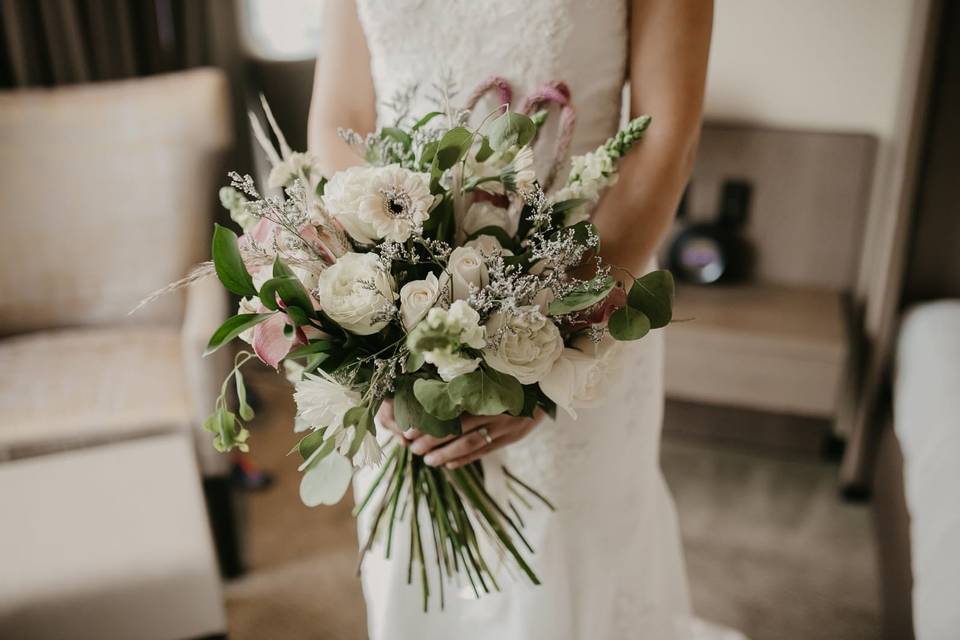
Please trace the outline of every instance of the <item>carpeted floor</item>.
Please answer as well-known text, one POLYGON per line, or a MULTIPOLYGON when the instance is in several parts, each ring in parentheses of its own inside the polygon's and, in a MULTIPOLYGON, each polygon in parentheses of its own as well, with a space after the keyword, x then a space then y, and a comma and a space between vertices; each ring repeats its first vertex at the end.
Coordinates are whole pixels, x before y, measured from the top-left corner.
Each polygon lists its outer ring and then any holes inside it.
MULTIPOLYGON (((867 506, 845 504, 836 498, 835 467, 809 454, 760 453, 673 435, 663 442, 662 464, 678 505, 695 611, 705 618, 740 629, 753 640, 864 640, 879 637, 879 628, 874 541, 867 506)), ((335 507, 308 509, 299 502, 297 458, 285 456, 295 441, 290 428, 294 408, 280 376, 255 376, 254 381, 264 410, 255 423, 251 441, 255 461, 276 474, 276 482, 270 490, 249 495, 245 502, 249 574, 226 587, 231 639, 350 640, 364 638, 364 608, 356 570, 356 539, 350 499, 335 507)))

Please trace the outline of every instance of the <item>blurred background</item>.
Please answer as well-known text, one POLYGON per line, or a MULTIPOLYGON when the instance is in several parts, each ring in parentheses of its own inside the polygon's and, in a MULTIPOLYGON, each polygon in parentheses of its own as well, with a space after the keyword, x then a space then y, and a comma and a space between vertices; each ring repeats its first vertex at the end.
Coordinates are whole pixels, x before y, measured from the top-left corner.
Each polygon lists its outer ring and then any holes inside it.
MULTIPOLYGON (((209 335, 231 309, 214 281, 127 315, 140 299, 204 259, 227 167, 262 175, 267 165, 251 144, 246 114, 264 93, 294 148, 306 148, 306 120, 323 0, 0 0, 0 519, 0 638, 364 638, 351 500, 332 508, 308 509, 299 502, 297 462, 288 456, 294 407, 283 376, 253 368, 253 451, 235 458, 214 453, 198 422, 209 412, 230 359, 199 358, 209 335)), ((679 279, 676 317, 694 319, 668 327, 663 468, 677 501, 695 610, 701 616, 741 629, 752 639, 960 638, 960 283, 960 123, 960 3, 934 0, 717 0, 703 134, 696 168, 660 259, 679 279)))

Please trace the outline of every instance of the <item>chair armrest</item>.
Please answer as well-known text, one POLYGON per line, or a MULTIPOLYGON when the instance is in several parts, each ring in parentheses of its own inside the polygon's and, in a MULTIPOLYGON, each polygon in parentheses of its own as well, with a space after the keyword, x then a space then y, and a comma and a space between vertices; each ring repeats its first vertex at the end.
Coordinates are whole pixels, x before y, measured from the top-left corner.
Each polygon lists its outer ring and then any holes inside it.
POLYGON ((197 282, 187 289, 187 299, 181 339, 184 370, 191 398, 193 423, 199 461, 203 474, 207 477, 228 474, 230 467, 230 457, 214 450, 212 446, 213 435, 203 430, 202 423, 213 409, 223 381, 231 366, 230 351, 226 348, 204 357, 203 352, 211 335, 229 315, 227 294, 215 277, 207 277, 197 282))

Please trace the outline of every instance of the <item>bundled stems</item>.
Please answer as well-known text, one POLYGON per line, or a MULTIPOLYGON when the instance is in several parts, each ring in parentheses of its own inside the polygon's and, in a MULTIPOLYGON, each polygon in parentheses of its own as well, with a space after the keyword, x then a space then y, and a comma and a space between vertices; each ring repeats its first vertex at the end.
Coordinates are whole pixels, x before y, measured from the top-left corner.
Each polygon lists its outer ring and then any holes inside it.
MULTIPOLYGON (((411 584, 417 572, 421 583, 424 611, 428 608, 430 589, 424 535, 432 536, 432 550, 439 580, 438 590, 441 609, 445 606, 444 581, 464 573, 475 596, 501 589, 479 542, 476 527, 480 526, 502 558, 520 569, 534 585, 541 582, 514 540, 518 540, 528 552, 533 552, 533 548, 523 535, 523 519, 511 500, 503 507, 485 488, 481 463, 477 462, 455 470, 437 469, 424 464, 422 458, 399 446, 394 446, 354 511, 356 516, 368 508, 374 509, 366 539, 361 551, 360 564, 385 529, 387 559, 392 555, 396 522, 403 519, 410 505, 409 542, 407 580, 411 584), (425 528, 422 517, 429 517, 429 526, 425 528)), ((518 486, 553 510, 552 505, 541 495, 504 468, 508 489, 525 508, 532 508, 531 503, 519 492, 518 486)))

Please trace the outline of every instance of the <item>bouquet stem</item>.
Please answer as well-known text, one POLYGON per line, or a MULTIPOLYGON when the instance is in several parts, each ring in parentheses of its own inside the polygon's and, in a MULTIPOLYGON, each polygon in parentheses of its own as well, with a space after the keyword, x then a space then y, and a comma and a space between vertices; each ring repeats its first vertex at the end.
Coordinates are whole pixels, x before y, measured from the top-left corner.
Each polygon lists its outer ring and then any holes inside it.
MULTIPOLYGON (((426 465, 421 457, 398 445, 394 445, 367 491, 354 510, 355 516, 370 508, 375 508, 367 538, 362 547, 358 568, 378 537, 386 536, 386 558, 392 554, 395 526, 405 518, 406 506, 410 506, 410 543, 406 581, 412 584, 415 571, 419 574, 423 596, 423 608, 427 612, 430 595, 430 581, 424 549, 424 537, 431 535, 437 571, 441 610, 445 605, 444 581, 464 573, 476 597, 501 589, 481 547, 478 531, 490 541, 495 551, 521 569, 533 584, 540 584, 539 578, 525 558, 516 541, 532 554, 533 549, 522 533, 523 522, 513 502, 507 503, 512 515, 485 489, 482 463, 478 461, 454 470, 432 468, 426 465), (419 518, 421 514, 429 515, 429 526, 419 518)), ((538 492, 503 467, 510 492, 529 509, 532 505, 520 494, 521 489, 553 510, 553 505, 538 492)))

